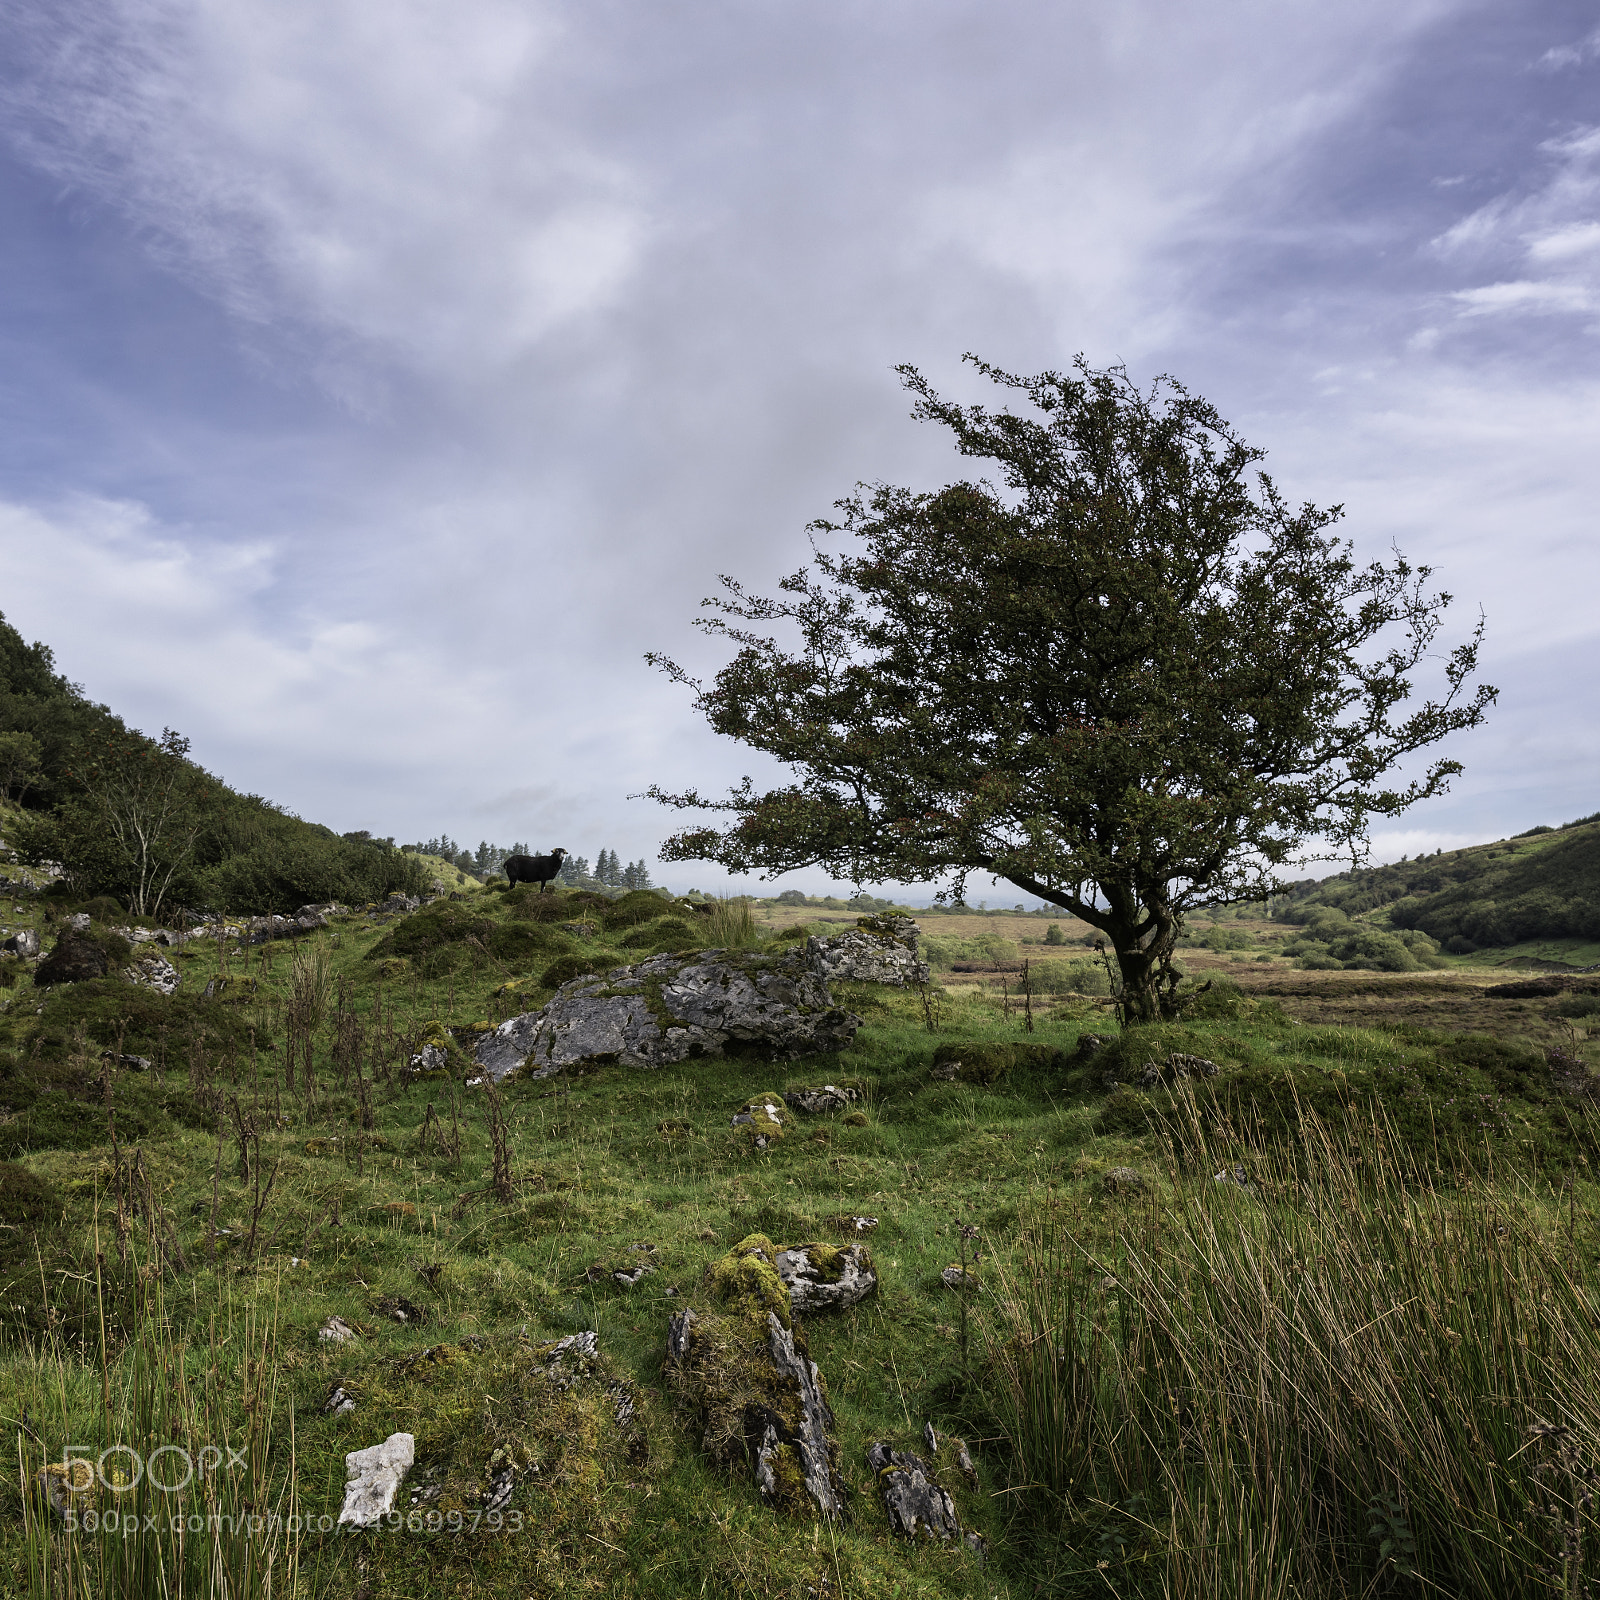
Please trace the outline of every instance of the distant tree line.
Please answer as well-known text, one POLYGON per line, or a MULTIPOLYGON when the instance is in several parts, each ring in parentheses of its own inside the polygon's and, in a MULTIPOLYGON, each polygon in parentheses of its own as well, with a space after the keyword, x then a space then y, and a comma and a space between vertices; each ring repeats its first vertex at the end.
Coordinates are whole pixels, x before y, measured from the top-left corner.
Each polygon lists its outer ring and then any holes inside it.
MULTIPOLYGON (((624 890, 647 889, 655 886, 644 858, 624 865, 615 850, 601 849, 591 868, 588 858, 581 855, 567 856, 557 880, 561 885, 573 888, 619 888, 624 890)), ((468 851, 445 832, 436 838, 400 847, 403 851, 442 858, 463 871, 486 877, 502 870, 506 859, 514 855, 531 855, 535 853, 527 843, 515 843, 506 848, 483 840, 475 851, 468 851)), ((0 778, 4 775, 3 755, 0 751, 0 778)))
POLYGON ((60 864, 62 893, 80 898, 112 896, 133 916, 156 920, 183 906, 240 914, 293 910, 306 903, 374 901, 394 891, 420 892, 427 887, 426 869, 385 840, 362 831, 343 835, 295 816, 259 795, 242 795, 192 761, 188 739, 168 728, 158 739, 131 728, 56 670, 52 650, 41 642, 29 644, 0 616, 0 793, 11 808, 4 825, 5 841, 23 862, 60 864))

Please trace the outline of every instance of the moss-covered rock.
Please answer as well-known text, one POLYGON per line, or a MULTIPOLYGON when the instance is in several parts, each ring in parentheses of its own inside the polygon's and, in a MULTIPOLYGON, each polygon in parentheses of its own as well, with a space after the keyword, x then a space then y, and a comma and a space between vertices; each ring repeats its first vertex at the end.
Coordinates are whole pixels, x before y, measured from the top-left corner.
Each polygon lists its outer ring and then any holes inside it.
POLYGON ((673 1318, 668 1333, 667 1370, 670 1382, 698 1418, 703 1450, 724 1468, 747 1463, 765 1502, 791 1515, 841 1516, 844 1504, 837 1443, 831 1438, 832 1419, 821 1374, 807 1354, 804 1336, 791 1315, 788 1290, 777 1266, 778 1251, 765 1235, 750 1235, 706 1270, 704 1286, 708 1307, 688 1307, 673 1318))

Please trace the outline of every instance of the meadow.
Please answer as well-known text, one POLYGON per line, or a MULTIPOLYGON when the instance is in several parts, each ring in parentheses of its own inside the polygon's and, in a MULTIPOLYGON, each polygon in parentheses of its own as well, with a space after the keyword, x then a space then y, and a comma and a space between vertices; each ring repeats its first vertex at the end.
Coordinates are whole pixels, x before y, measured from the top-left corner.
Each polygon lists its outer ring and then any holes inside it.
MULTIPOLYGON (((1245 929, 1261 947, 1184 951, 1206 991, 1185 1023, 1119 1033, 1108 996, 1063 990, 1017 1000, 1012 972, 950 972, 923 991, 838 985, 864 1024, 848 1052, 789 1063, 706 1059, 651 1073, 608 1064, 541 1081, 469 1085, 475 1033, 547 999, 560 976, 688 943, 780 948, 855 919, 725 904, 704 912, 642 894, 615 901, 485 888, 412 912, 355 910, 304 939, 249 948, 219 924, 175 953, 181 989, 168 999, 107 979, 37 990, 17 964, 0 1015, 0 1412, 15 1444, 0 1493, 0 1566, 7 1592, 34 1595, 838 1597, 1582 1595, 1596 1582, 1600 1229, 1588 1019, 1482 996, 1504 974, 1459 965, 1420 974, 1298 972, 1270 950, 1275 924, 1245 929), (851 1514, 838 1524, 781 1516, 763 1504, 745 1464, 711 1460, 693 1407, 664 1362, 668 1318, 707 1295, 706 1271, 750 1234, 784 1245, 855 1238, 860 1216, 881 1282, 856 1308, 804 1319, 835 1418, 851 1514), (875 1440, 925 1455, 932 1424, 937 1476, 987 1549, 896 1539, 865 1458, 875 1440), (398 1430, 417 1441, 396 1527, 336 1530, 346 1455, 398 1430), (730 1118, 753 1095, 847 1080, 861 1088, 853 1110, 793 1120, 765 1150, 730 1118), (553 1341, 590 1332, 597 1353, 565 1380, 548 1365, 553 1341), (936 1060, 982 1063, 965 1077, 935 1077, 936 1060), (1185 1056, 1215 1063, 1216 1075, 1173 1073, 1185 1056), (954 1468, 958 1440, 971 1449, 975 1482, 954 1468), (650 1264, 632 1288, 611 1274, 650 1264), (354 1337, 320 1337, 336 1316, 354 1337)), ((935 939, 1011 938, 1029 961, 1082 961, 1082 943, 1045 948, 1039 918, 932 918, 935 939)), ((41 900, 21 913, 58 922, 73 906, 41 900)))

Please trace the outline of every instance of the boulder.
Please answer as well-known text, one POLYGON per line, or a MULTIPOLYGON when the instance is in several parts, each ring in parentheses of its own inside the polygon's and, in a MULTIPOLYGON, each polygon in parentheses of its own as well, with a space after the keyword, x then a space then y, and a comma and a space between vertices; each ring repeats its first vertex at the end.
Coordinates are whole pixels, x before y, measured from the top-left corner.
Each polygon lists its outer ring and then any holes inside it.
POLYGON ((865 1245, 851 1244, 841 1247, 825 1244, 809 1244, 781 1250, 775 1258, 775 1267, 788 1290, 792 1310, 805 1312, 849 1307, 862 1300, 877 1286, 878 1280, 871 1256, 865 1245))
POLYGON ((111 956, 103 947, 76 930, 68 930, 60 935, 52 951, 35 971, 34 980, 36 987, 41 987, 103 978, 111 969, 111 956))
POLYGON ((667 953, 601 974, 579 976, 564 984, 541 1011, 512 1018, 481 1038, 472 1053, 487 1075, 497 1081, 521 1069, 530 1077, 546 1077, 578 1062, 597 1059, 653 1069, 697 1056, 719 1057, 731 1049, 757 1052, 775 1061, 848 1047, 861 1023, 858 1017, 834 1006, 826 985, 796 950, 772 957, 717 949, 690 953, 667 953))
POLYGON ((911 918, 886 915, 859 919, 857 928, 836 936, 807 938, 805 949, 808 962, 823 981, 856 981, 901 985, 927 982, 929 965, 920 959, 917 948, 919 925, 911 918))
POLYGON ((12 934, 0 944, 0 950, 14 954, 26 961, 37 957, 41 949, 38 933, 30 928, 23 928, 12 934))
POLYGON ((347 1453, 345 1459, 347 1482, 344 1501, 338 1520, 340 1526, 368 1527, 380 1522, 393 1510, 399 1488, 414 1459, 415 1438, 410 1433, 394 1433, 381 1443, 363 1450, 347 1453))
POLYGON ((1168 1086, 1179 1080, 1194 1077, 1216 1077, 1219 1070, 1217 1064, 1209 1059, 1182 1053, 1172 1053, 1163 1064, 1151 1060, 1143 1068, 1138 1080, 1141 1087, 1151 1089, 1168 1086))
POLYGON ((792 1312, 789 1290, 777 1267, 778 1250, 763 1235, 751 1235, 706 1270, 708 1308, 686 1308, 669 1319, 666 1366, 671 1383, 700 1418, 703 1448, 712 1459, 729 1468, 751 1459, 758 1488, 765 1502, 792 1514, 842 1517, 845 1493, 824 1382, 792 1312))

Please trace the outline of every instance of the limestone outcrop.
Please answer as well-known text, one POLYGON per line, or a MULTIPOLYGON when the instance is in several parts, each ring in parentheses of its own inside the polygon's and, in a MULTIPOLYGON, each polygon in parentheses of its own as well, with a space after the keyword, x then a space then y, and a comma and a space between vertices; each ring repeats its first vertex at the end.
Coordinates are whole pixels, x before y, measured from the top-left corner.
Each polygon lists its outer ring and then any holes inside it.
POLYGON ((497 1081, 518 1070, 541 1079, 578 1062, 597 1059, 648 1068, 661 1067, 693 1057, 720 1056, 730 1048, 756 1049, 770 1060, 785 1060, 816 1052, 844 1050, 852 1041, 861 1019, 835 1006, 825 983, 799 950, 772 957, 720 949, 664 954, 601 974, 580 976, 562 985, 543 1010, 509 1019, 479 1041, 473 1055, 488 1076, 497 1081))

